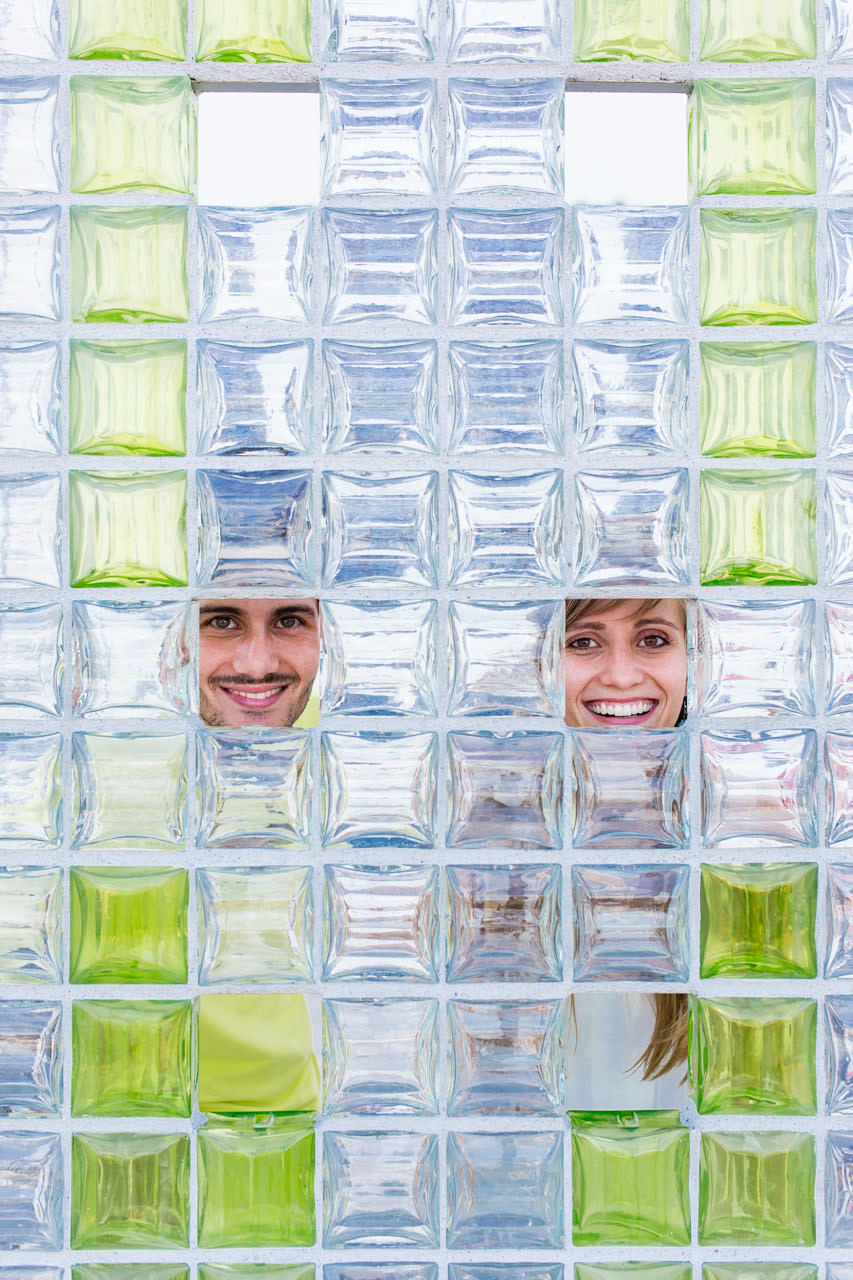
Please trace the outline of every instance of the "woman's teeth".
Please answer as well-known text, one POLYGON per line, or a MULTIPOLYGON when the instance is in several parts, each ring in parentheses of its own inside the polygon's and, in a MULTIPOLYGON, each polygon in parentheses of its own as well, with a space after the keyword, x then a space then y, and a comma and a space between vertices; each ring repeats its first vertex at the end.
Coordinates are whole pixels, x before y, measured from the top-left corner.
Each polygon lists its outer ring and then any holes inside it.
POLYGON ((601 716, 626 717, 643 715, 649 713, 656 705, 654 701, 643 700, 639 701, 618 703, 610 702, 594 702, 588 704, 590 710, 595 714, 601 716))

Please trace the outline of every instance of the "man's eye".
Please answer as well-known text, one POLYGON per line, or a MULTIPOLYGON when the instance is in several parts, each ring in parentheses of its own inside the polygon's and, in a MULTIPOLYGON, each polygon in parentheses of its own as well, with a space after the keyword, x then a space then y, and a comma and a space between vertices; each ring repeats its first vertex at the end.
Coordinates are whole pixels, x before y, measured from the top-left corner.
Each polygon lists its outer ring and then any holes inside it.
POLYGON ((291 630, 298 628, 301 624, 301 619, 295 615, 288 615, 278 619, 276 624, 280 629, 291 630))
POLYGON ((224 615, 222 616, 216 616, 206 619, 204 624, 206 628, 223 631, 229 630, 236 625, 233 619, 224 615))

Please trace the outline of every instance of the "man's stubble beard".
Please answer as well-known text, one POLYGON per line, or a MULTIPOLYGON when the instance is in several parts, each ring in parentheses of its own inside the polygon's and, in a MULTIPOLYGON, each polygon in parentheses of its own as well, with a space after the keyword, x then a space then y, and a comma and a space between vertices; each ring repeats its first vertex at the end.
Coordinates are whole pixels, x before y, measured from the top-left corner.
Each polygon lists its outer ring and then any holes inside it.
POLYGON ((289 728, 299 719, 306 707, 310 698, 313 687, 313 679, 307 686, 305 692, 289 710, 287 719, 280 724, 261 723, 253 721, 251 712, 242 712, 247 718, 246 722, 240 725, 231 725, 217 710, 202 688, 200 695, 199 715, 203 722, 210 727, 220 728, 248 728, 252 727, 289 728))

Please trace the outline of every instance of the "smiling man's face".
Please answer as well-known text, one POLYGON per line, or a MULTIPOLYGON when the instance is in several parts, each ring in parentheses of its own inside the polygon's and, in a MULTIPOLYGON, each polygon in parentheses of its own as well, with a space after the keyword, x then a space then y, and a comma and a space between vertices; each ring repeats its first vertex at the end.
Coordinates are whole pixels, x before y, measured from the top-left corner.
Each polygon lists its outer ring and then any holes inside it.
POLYGON ((318 601, 310 599, 248 599, 240 600, 205 600, 200 603, 199 634, 200 717, 209 725, 217 727, 290 727, 300 717, 308 701, 319 665, 320 649, 320 622, 318 601))

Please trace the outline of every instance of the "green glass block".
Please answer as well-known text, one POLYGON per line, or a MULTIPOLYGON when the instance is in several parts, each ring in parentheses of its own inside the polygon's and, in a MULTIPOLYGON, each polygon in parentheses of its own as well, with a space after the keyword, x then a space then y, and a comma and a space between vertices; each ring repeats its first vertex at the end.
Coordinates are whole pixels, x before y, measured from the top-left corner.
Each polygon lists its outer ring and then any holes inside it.
POLYGON ((767 585, 813 585, 817 580, 816 515, 816 484, 814 471, 768 471, 704 470, 700 482, 700 581, 706 585, 754 584, 767 585))
POLYGON ((811 978, 818 976, 815 933, 818 881, 818 867, 812 863, 703 864, 701 871, 700 914, 700 976, 811 978))
POLYGON ((768 456, 802 458, 815 456, 817 443, 816 389, 817 345, 812 342, 786 343, 701 343, 700 445, 703 455, 717 457, 768 456))
POLYGON ((71 1243, 72 1249, 171 1249, 189 1246, 189 1137, 185 1134, 141 1134, 112 1132, 99 1134, 72 1134, 71 1243))
POLYGON ((815 1148, 813 1135, 805 1133, 760 1130, 751 1132, 705 1132, 700 1136, 699 1245, 790 1246, 811 1246, 815 1244, 815 1148))
POLYGON ((690 23, 689 0, 574 0, 574 56, 577 61, 599 61, 632 60, 672 62, 687 61, 690 56, 690 23))
POLYGON ((320 1104, 319 1071, 315 1054, 309 1008, 303 995, 274 993, 250 994, 212 993, 198 997, 199 1108, 203 1111, 226 1114, 317 1112, 320 1104))
POLYGON ((191 1112, 192 1069, 192 1003, 180 1000, 164 1001, 87 1000, 74 1002, 72 1013, 73 1066, 71 1108, 73 1116, 189 1116, 191 1112))
POLYGON ((94 341, 71 340, 70 347, 69 398, 69 448, 72 453, 96 455, 148 455, 181 456, 186 453, 186 412, 187 356, 184 340, 94 341))
POLYGON ((574 1280, 691 1280, 692 1274, 691 1267, 687 1263, 632 1262, 590 1263, 574 1263, 574 1280))
POLYGON ((189 318, 189 298, 187 274, 187 210, 183 207, 157 205, 144 208, 133 207, 75 206, 70 209, 71 289, 72 320, 90 322, 183 322, 189 318))
POLYGON ((815 1055, 817 1017, 815 1000, 760 997, 701 999, 693 997, 690 1004, 689 1059, 691 1088, 700 1113, 814 1115, 817 1107, 815 1055))
POLYGON ((689 1161, 689 1131, 680 1124, 677 1112, 630 1112, 626 1113, 572 1113, 573 1244, 577 1245, 622 1244, 688 1245, 691 1236, 688 1185, 689 1161))
POLYGON ((816 244, 817 212, 809 208, 721 210, 704 208, 700 212, 700 320, 703 325, 809 324, 817 322, 816 244))
POLYGON ((816 84, 812 77, 789 78, 769 80, 697 80, 691 100, 688 138, 691 181, 696 194, 792 195, 814 193, 818 184, 815 142, 816 84))
POLYGON ((75 76, 70 79, 71 105, 71 190, 80 194, 148 190, 188 193, 192 187, 191 142, 193 135, 195 96, 188 76, 123 78, 75 76))
POLYGON ((182 1264, 129 1263, 123 1264, 112 1262, 107 1264, 75 1264, 71 1270, 72 1280, 189 1280, 189 1268, 182 1264))
POLYGON ((778 61, 816 58, 817 52, 817 33, 815 0, 702 0, 700 15, 700 59, 725 62, 778 61))
POLYGON ((811 1264, 768 1262, 741 1261, 729 1263, 703 1263, 702 1280, 818 1280, 818 1268, 811 1264))
POLYGON ((284 1246, 306 1246, 315 1243, 314 1182, 314 1130, 310 1125, 294 1121, 265 1128, 202 1128, 197 1135, 198 1183, 198 1241, 200 1248, 284 1246))
POLYGON ((70 0, 69 15, 69 57, 81 59, 130 59, 184 61, 187 51, 187 0, 100 0, 70 0))
POLYGON ((185 586, 188 580, 186 513, 187 481, 184 471, 105 473, 74 471, 69 475, 69 514, 71 587, 185 586))
POLYGON ((196 0, 195 9, 196 59, 202 60, 257 62, 274 62, 311 61, 311 0, 196 0))
POLYGON ((74 867, 70 871, 70 981, 76 983, 186 983, 188 974, 187 949, 188 942, 187 921, 189 887, 188 874, 185 869, 157 867, 74 867))
POLYGON ((215 1264, 199 1264, 198 1271, 198 1280, 315 1280, 314 1264, 281 1265, 272 1263, 235 1263, 215 1264))

